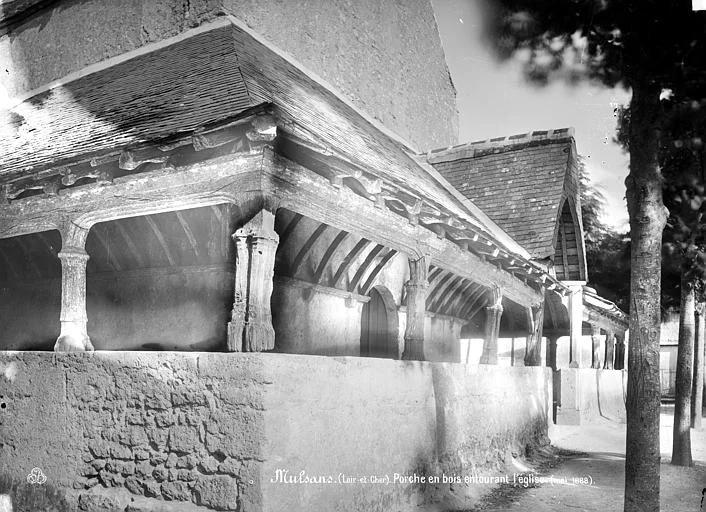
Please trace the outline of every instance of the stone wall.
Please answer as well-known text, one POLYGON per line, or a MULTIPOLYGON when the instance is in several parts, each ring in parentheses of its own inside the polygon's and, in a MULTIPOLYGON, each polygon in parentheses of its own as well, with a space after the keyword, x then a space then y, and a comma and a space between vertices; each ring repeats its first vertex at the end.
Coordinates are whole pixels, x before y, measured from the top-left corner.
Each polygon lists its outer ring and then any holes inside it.
POLYGON ((458 124, 454 90, 448 71, 431 3, 427 0, 400 2, 379 2, 375 0, 309 0, 283 3, 277 0, 160 0, 138 1, 80 0, 60 3, 42 11, 0 39, 0 64, 5 71, 0 79, 0 85, 11 95, 29 91, 87 66, 178 34, 225 13, 233 14, 338 89, 359 108, 381 121, 384 125, 423 149, 452 145, 457 140, 458 124))
POLYGON ((608 420, 616 422, 625 423, 626 419, 627 370, 609 370, 585 368, 566 368, 558 370, 559 376, 556 382, 560 383, 560 389, 556 391, 559 401, 556 420, 557 424, 579 424, 597 422, 608 420))
POLYGON ((467 475, 473 472, 496 474, 508 468, 512 459, 545 442, 551 390, 549 371, 543 368, 506 368, 354 358, 335 358, 272 354, 239 354, 98 352, 91 354, 4 353, 0 354, 0 478, 14 480, 16 491, 33 468, 38 467, 47 478, 46 485, 58 489, 68 503, 86 511, 220 510, 257 511, 306 510, 412 510, 422 503, 461 503, 469 507, 486 488, 474 484, 450 485, 337 483, 341 473, 351 477, 409 475, 467 475), (316 478, 329 478, 336 483, 311 483, 316 478), (309 477, 309 483, 286 483, 290 480, 309 477))

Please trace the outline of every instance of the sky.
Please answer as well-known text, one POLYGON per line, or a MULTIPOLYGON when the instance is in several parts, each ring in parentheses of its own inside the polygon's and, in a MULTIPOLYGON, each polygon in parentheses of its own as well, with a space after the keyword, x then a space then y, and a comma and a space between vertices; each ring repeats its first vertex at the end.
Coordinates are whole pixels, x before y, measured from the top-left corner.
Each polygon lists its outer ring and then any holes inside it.
POLYGON ((572 86, 559 81, 542 88, 528 84, 523 77, 519 63, 499 64, 481 41, 482 20, 477 0, 432 0, 449 69, 457 94, 457 104, 460 118, 459 143, 555 128, 574 127, 578 153, 585 157, 591 180, 606 198, 606 208, 603 218, 604 222, 620 230, 628 230, 628 215, 626 207, 624 180, 628 173, 628 157, 618 145, 613 142, 616 127, 615 106, 629 103, 629 93, 622 88, 612 89, 586 84, 572 86))

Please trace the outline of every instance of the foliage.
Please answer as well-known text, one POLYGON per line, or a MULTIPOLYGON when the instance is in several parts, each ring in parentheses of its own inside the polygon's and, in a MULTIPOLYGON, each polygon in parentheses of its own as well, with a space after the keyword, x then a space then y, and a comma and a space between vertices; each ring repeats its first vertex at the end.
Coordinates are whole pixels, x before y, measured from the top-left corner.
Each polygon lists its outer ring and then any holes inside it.
POLYGON ((602 193, 592 184, 584 161, 580 158, 581 205, 588 274, 588 285, 594 288, 600 295, 613 302, 625 312, 629 312, 630 244, 629 234, 621 234, 602 222, 601 218, 604 212, 606 200, 602 193))

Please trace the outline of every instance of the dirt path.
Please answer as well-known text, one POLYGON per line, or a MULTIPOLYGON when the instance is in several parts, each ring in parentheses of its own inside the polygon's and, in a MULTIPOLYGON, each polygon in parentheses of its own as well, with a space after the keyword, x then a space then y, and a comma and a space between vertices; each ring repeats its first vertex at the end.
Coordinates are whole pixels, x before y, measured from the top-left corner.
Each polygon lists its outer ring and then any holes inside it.
MULTIPOLYGON (((623 510, 624 482, 624 446, 625 426, 608 422, 600 424, 579 427, 555 426, 550 432, 553 446, 560 448, 553 459, 547 454, 536 466, 535 483, 527 487, 505 486, 499 489, 474 510, 481 511, 535 511, 539 512, 582 511, 618 512, 623 510), (538 484, 536 476, 542 476, 545 480, 538 484)), ((663 410, 661 429, 662 464, 660 488, 661 496, 661 511, 666 512, 695 512, 706 511, 706 498, 701 509, 702 490, 706 487, 706 431, 692 432, 692 452, 697 465, 690 469, 670 465, 672 416, 668 407, 663 410)))

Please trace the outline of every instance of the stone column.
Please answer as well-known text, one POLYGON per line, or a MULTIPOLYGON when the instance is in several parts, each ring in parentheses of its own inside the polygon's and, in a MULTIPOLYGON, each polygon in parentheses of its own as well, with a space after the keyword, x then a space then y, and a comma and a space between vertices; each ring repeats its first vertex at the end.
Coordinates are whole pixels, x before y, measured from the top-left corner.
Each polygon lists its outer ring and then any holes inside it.
POLYGON ((406 327, 404 335, 404 347, 402 359, 407 360, 424 360, 424 331, 426 311, 426 299, 428 284, 428 274, 429 262, 428 257, 424 256, 416 260, 409 259, 410 279, 405 283, 407 304, 406 313, 406 327))
POLYGON ((527 338, 527 347, 524 362, 525 366, 541 366, 541 348, 543 327, 544 311, 544 305, 540 304, 526 309, 529 331, 527 338))
POLYGON ((60 320, 61 324, 61 331, 54 347, 55 352, 93 351, 94 349, 87 333, 86 290, 86 267, 89 256, 83 247, 66 246, 57 254, 61 261, 62 273, 62 288, 60 320))
POLYGON ((601 336, 600 331, 601 330, 599 326, 591 323, 591 330, 592 352, 592 361, 591 368, 595 369, 599 369, 601 367, 600 360, 600 340, 601 336))
MULTIPOLYGON (((495 286, 491 289, 491 301, 490 305, 486 307, 486 317, 484 342, 482 355, 480 361, 481 364, 489 364, 496 365, 498 360, 498 341, 500 324, 503 312, 502 301, 502 291, 499 287, 495 286)), ((514 360, 514 337, 513 340, 513 347, 511 356, 514 360)))
POLYGON ((615 349, 615 335, 611 330, 606 331, 605 351, 605 355, 603 368, 610 370, 614 369, 614 364, 613 364, 615 349))
POLYGON ((274 229, 275 214, 263 208, 250 221, 232 235, 236 248, 235 290, 231 321, 228 325, 228 334, 227 347, 229 351, 241 351, 254 352, 270 350, 274 348, 275 337, 270 304, 273 286, 274 261, 279 238, 274 229))
POLYGON ((582 354, 581 349, 582 333, 583 311, 583 286, 586 282, 580 281, 573 282, 563 282, 570 288, 569 306, 568 304, 570 325, 570 367, 582 367, 582 354))

